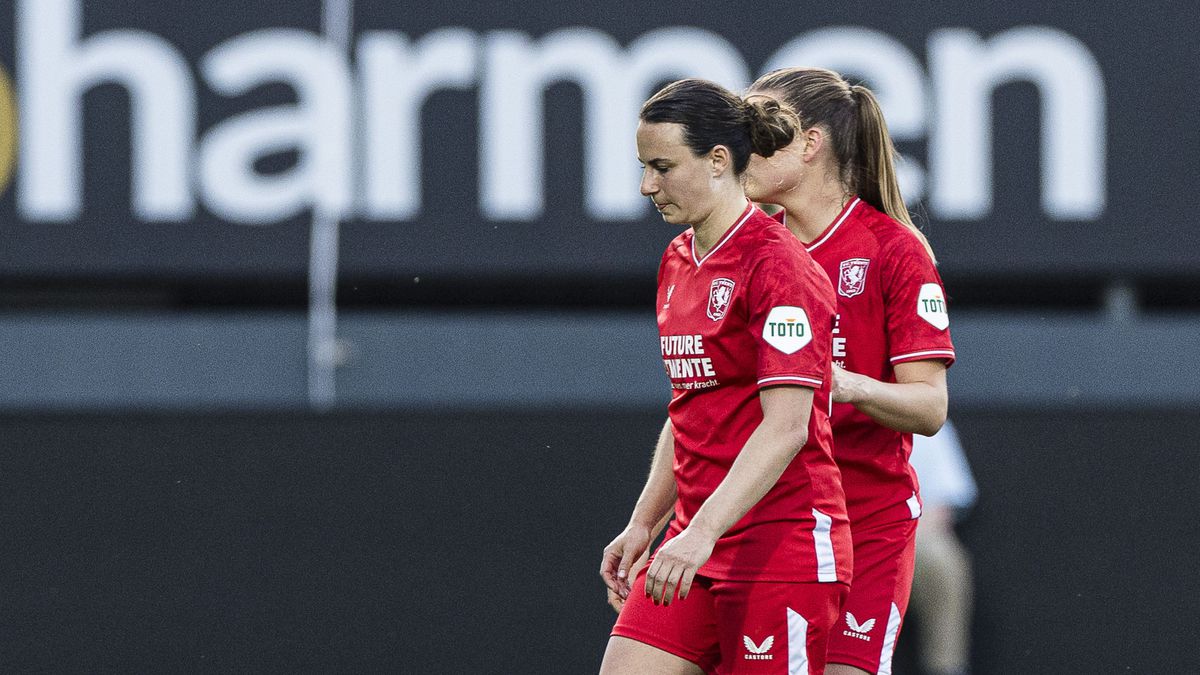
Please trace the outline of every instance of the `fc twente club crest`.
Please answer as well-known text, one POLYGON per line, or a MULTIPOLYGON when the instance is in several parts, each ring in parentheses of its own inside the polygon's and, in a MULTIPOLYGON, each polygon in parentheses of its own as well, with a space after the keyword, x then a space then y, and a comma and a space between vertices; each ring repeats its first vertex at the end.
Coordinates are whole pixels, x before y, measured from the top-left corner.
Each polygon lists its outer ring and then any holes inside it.
POLYGON ((707 316, 714 321, 720 321, 726 314, 730 304, 735 284, 733 280, 726 278, 717 278, 712 281, 710 288, 710 294, 707 312, 707 316))
POLYGON ((838 283, 838 294, 848 298, 859 295, 864 291, 866 274, 870 260, 863 258, 856 258, 841 261, 838 283))

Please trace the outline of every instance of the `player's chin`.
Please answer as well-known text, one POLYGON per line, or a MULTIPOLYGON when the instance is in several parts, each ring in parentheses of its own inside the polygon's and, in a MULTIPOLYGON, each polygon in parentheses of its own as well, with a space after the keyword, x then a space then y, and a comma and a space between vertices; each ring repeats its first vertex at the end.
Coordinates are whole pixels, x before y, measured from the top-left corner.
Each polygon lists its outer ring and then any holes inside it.
POLYGON ((770 191, 762 189, 758 183, 753 181, 748 181, 743 184, 745 194, 751 201, 759 203, 773 203, 771 200, 777 196, 770 191))
POLYGON ((679 224, 684 222, 678 209, 672 208, 670 205, 659 210, 660 215, 665 222, 673 224, 679 224))

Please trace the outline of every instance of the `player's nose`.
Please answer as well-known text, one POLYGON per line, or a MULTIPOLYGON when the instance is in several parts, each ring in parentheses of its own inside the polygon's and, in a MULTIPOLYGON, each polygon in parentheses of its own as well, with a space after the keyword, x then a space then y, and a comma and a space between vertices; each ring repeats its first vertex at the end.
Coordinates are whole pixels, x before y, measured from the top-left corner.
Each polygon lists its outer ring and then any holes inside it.
POLYGON ((640 191, 642 195, 649 196, 657 192, 658 192, 658 187, 653 175, 648 169, 644 169, 642 175, 640 183, 640 191))

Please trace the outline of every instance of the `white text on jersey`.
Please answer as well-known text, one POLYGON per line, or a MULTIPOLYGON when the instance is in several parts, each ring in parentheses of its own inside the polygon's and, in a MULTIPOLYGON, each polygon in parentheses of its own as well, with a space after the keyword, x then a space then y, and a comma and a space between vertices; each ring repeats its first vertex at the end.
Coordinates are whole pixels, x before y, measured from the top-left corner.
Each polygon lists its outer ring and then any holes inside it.
POLYGON ((699 335, 674 335, 660 337, 660 344, 666 370, 669 377, 673 380, 700 377, 715 377, 715 371, 711 359, 704 356, 703 336, 699 335))

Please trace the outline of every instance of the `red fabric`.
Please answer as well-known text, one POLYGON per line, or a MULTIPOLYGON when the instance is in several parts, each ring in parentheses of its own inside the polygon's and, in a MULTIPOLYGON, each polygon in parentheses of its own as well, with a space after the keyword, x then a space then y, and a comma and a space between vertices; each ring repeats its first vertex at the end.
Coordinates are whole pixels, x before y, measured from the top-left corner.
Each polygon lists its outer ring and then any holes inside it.
POLYGON ((789 671, 788 609, 800 614, 808 623, 804 642, 811 675, 823 673, 828 640, 835 629, 848 588, 844 583, 733 582, 697 577, 686 600, 675 599, 669 606, 656 605, 644 595, 645 567, 635 580, 631 593, 611 634, 636 640, 696 663, 707 673, 725 674, 787 675, 789 671), (754 652, 747 647, 747 639, 754 644, 754 652))
POLYGON ((817 543, 821 538, 814 509, 830 519, 833 559, 821 558, 836 569, 836 580, 849 581, 851 572, 851 542, 838 469, 833 461, 828 416, 831 332, 835 302, 829 280, 788 230, 752 205, 702 260, 695 257, 691 229, 676 238, 665 251, 660 269, 657 302, 662 354, 674 394, 668 409, 674 430, 675 452, 674 472, 678 488, 676 514, 666 538, 678 535, 721 482, 763 416, 758 396, 760 387, 787 383, 816 389, 807 442, 773 488, 718 541, 712 555, 699 573, 717 579, 803 582, 835 579, 818 577, 817 543))
MULTIPOLYGON (((927 359, 941 360, 949 366, 955 359, 949 329, 934 324, 948 322, 940 276, 920 241, 906 227, 857 198, 851 200, 826 231, 805 248, 827 273, 836 289, 838 306, 833 348, 833 361, 847 370, 887 382, 895 382, 894 363, 927 359)), ((917 479, 908 462, 912 441, 911 435, 885 428, 849 404, 834 404, 831 421, 834 438, 834 455, 842 472, 849 516, 854 525, 867 518, 874 522, 892 522, 911 517, 907 502, 918 490, 917 479)))
POLYGON ((854 526, 855 564, 853 585, 828 643, 828 662, 852 665, 873 674, 878 672, 884 660, 890 663, 895 642, 898 637, 909 600, 915 560, 915 536, 917 520, 909 520, 869 527, 854 526), (891 638, 892 649, 885 649, 889 620, 894 603, 900 620, 891 638), (873 621, 869 629, 855 630, 873 621))

